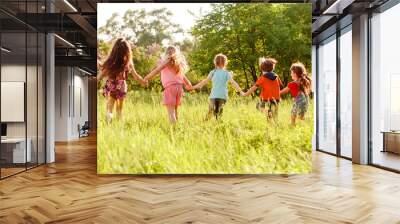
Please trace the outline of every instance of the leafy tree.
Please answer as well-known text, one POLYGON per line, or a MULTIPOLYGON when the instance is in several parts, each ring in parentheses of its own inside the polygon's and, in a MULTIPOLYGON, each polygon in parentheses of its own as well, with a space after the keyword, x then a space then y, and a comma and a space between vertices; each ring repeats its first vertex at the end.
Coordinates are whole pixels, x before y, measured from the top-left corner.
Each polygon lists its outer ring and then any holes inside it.
POLYGON ((213 68, 212 60, 215 54, 219 53, 223 53, 227 55, 229 60, 229 69, 235 72, 237 75, 236 79, 247 88, 257 79, 259 73, 258 66, 258 57, 273 57, 279 60, 275 70, 280 76, 284 82, 290 81, 289 69, 292 62, 301 61, 310 67, 311 49, 311 6, 308 4, 212 4, 212 11, 197 21, 191 32, 195 39, 194 51, 190 55, 190 60, 192 68, 201 74, 205 74, 213 68))
POLYGON ((115 39, 120 37, 124 37, 133 43, 138 46, 147 46, 155 43, 161 45, 164 41, 171 42, 173 41, 173 34, 179 33, 183 32, 182 28, 169 20, 173 13, 164 8, 161 9, 157 9, 147 12, 143 9, 136 10, 128 9, 121 18, 119 14, 115 13, 108 19, 105 25, 99 28, 99 34, 104 34, 108 36, 112 39, 115 39))
MULTIPOLYGON (((98 53, 103 60, 105 59, 112 47, 113 41, 118 38, 123 37, 132 43, 132 53, 134 65, 136 70, 140 75, 144 76, 157 65, 158 58, 160 57, 162 50, 161 46, 166 42, 173 43, 173 34, 182 33, 183 31, 179 25, 171 22, 170 19, 173 13, 164 8, 163 8, 147 12, 143 9, 137 10, 127 10, 122 17, 119 14, 115 13, 108 19, 105 25, 99 28, 99 34, 107 35, 112 40, 108 42, 100 40, 98 44, 98 53)), ((182 43, 176 43, 186 50, 191 50, 192 44, 189 39, 185 39, 182 43)), ((150 83, 150 88, 156 90, 161 89, 161 85, 158 79, 150 83)), ((129 90, 138 88, 139 84, 131 79, 128 79, 129 90)))
MULTIPOLYGON (((99 34, 106 34, 112 39, 124 37, 136 45, 132 48, 135 67, 140 75, 146 75, 151 69, 155 67, 166 43, 172 43, 180 48, 188 60, 190 69, 187 75, 194 83, 202 79, 214 68, 213 59, 217 53, 225 53, 228 57, 228 69, 234 72, 235 80, 243 87, 249 88, 257 79, 260 72, 258 68, 258 58, 263 57, 272 57, 278 60, 275 71, 286 85, 291 80, 289 68, 292 62, 300 61, 304 63, 309 70, 311 66, 311 4, 266 4, 230 3, 228 4, 213 4, 209 13, 198 16, 195 23, 190 32, 193 38, 187 38, 177 43, 173 38, 174 34, 183 32, 179 25, 172 23, 169 19, 173 14, 165 8, 147 12, 143 9, 126 11, 122 17, 115 13, 107 20, 106 25, 99 29, 99 34)), ((112 42, 106 42, 100 39, 98 49, 101 56, 107 55, 112 46, 112 42)), ((158 91, 161 87, 159 81, 154 81, 150 88, 158 91)), ((138 84, 129 80, 130 89, 135 89, 138 84)))

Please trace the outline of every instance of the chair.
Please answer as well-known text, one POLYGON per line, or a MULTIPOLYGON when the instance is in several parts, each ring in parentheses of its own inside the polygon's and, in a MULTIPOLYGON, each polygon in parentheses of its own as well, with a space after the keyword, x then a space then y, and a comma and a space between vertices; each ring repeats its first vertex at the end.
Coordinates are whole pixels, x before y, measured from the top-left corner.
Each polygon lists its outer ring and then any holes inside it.
POLYGON ((82 126, 81 127, 78 123, 78 126, 79 138, 84 137, 88 137, 89 135, 90 124, 89 121, 85 121, 84 125, 82 126))

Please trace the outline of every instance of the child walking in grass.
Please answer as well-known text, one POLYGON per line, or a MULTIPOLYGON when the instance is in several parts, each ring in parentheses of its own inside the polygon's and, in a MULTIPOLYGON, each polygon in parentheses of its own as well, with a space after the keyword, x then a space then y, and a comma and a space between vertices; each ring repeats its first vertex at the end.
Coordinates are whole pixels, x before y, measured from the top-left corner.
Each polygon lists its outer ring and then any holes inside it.
POLYGON ((237 92, 243 93, 241 89, 237 83, 232 77, 232 73, 226 70, 227 62, 228 64, 227 57, 223 54, 217 54, 214 58, 215 69, 210 72, 206 79, 203 80, 191 88, 194 89, 199 89, 201 88, 210 81, 212 82, 212 87, 211 92, 209 98, 210 99, 209 104, 209 109, 206 118, 207 121, 213 114, 217 120, 222 113, 224 104, 225 104, 228 98, 228 85, 227 87, 228 80, 233 86, 237 92))
POLYGON ((307 112, 309 104, 309 98, 308 96, 310 92, 311 86, 311 80, 308 76, 304 64, 299 62, 292 64, 290 70, 293 81, 289 83, 287 87, 280 91, 280 94, 285 94, 290 92, 291 96, 293 97, 294 101, 291 112, 291 121, 292 125, 295 125, 297 116, 302 120, 304 120, 305 113, 307 112))
POLYGON ((260 58, 259 62, 259 66, 261 71, 261 74, 254 85, 245 93, 242 95, 247 96, 254 92, 256 89, 261 88, 260 98, 260 102, 256 107, 266 114, 268 119, 276 119, 278 112, 278 105, 280 101, 280 86, 282 83, 278 75, 274 73, 274 69, 277 62, 274 58, 260 58))
POLYGON ((169 46, 166 50, 165 56, 159 61, 159 65, 153 70, 145 77, 145 81, 149 81, 157 75, 161 73, 161 82, 164 89, 163 94, 163 103, 166 107, 168 112, 168 117, 171 124, 175 124, 178 119, 178 108, 181 104, 181 99, 184 93, 183 90, 183 84, 188 91, 192 87, 191 83, 184 74, 187 67, 186 61, 184 57, 177 48, 173 46, 169 46))
POLYGON ((121 118, 124 101, 127 93, 127 85, 126 81, 130 72, 134 79, 143 85, 146 85, 146 82, 137 73, 133 65, 131 53, 131 48, 129 43, 123 38, 118 38, 115 43, 109 55, 103 64, 97 63, 100 71, 97 77, 97 80, 100 80, 105 77, 107 78, 103 91, 103 95, 107 98, 107 122, 110 123, 113 117, 113 112, 114 106, 116 106, 117 118, 121 118))

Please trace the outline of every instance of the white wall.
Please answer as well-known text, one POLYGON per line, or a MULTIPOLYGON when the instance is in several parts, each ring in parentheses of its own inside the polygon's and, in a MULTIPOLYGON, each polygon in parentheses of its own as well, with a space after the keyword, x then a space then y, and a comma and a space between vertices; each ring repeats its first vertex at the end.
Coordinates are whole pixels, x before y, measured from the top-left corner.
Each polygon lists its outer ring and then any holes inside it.
POLYGON ((69 73, 69 68, 65 67, 56 67, 55 70, 55 141, 68 141, 69 124, 68 126, 69 108, 69 96, 68 96, 70 80, 69 73))
MULTIPOLYGON (((25 82, 25 75, 26 73, 25 69, 26 69, 25 65, 11 64, 7 65, 7 64, 1 66, 1 81, 18 81, 25 82)), ((12 123, 7 123, 7 136, 10 137, 25 137, 25 123, 23 122, 14 122, 12 123)), ((1 108, 2 110, 6 110, 8 108, 1 108)))
POLYGON ((70 67, 56 67, 56 75, 55 108, 55 129, 56 127, 55 138, 56 141, 70 141, 79 138, 78 125, 83 125, 88 119, 88 78, 81 72, 78 69, 70 67))
MULTIPOLYGON (((29 140, 30 139, 32 154, 32 161, 35 162, 38 157, 40 163, 44 163, 44 153, 45 148, 44 137, 45 132, 44 127, 45 124, 43 111, 44 109, 44 92, 43 85, 44 87, 42 68, 41 66, 38 67, 30 65, 12 63, 14 64, 2 64, 1 69, 2 82, 12 81, 23 82, 27 83, 26 90, 27 91, 26 98, 26 109, 25 106, 21 110, 26 110, 27 118, 26 122, 7 122, 7 137, 12 138, 25 138, 25 134, 29 140), (37 157, 37 152, 40 155, 37 157), (28 80, 25 80, 26 76, 28 80)), ((1 110, 10 110, 10 108, 1 108, 1 110)))
MULTIPOLYGON (((12 64, 4 64, 6 65, 2 65, 1 70, 2 70, 1 75, 2 73, 1 81, 12 81, 25 82, 26 68, 24 63, 24 65, 12 64)), ((10 122, 12 123, 7 123, 7 133, 8 137, 25 137, 25 122, 10 122)), ((36 90, 35 88, 34 93, 27 93, 28 98, 36 97, 36 90)), ((27 66, 28 72, 34 69, 37 69, 32 66, 27 66)), ((30 114, 28 114, 28 121, 33 120, 30 116, 30 114)), ((32 102, 34 100, 30 99, 27 99, 28 102, 32 102)), ((2 108, 2 110, 7 110, 7 108, 2 108)), ((29 83, 36 85, 36 81, 35 83, 29 83)))
POLYGON ((73 83, 75 91, 73 92, 74 96, 72 96, 74 100, 74 105, 75 103, 73 110, 75 110, 74 116, 72 120, 72 127, 73 127, 71 131, 72 136, 77 137, 79 137, 78 129, 77 128, 78 124, 83 125, 85 121, 88 121, 88 78, 82 76, 81 77, 82 73, 78 71, 78 75, 76 74, 77 70, 75 70, 74 81, 74 83, 73 83), (79 89, 80 93, 77 93, 79 89), (78 110, 81 109, 81 111, 78 110))

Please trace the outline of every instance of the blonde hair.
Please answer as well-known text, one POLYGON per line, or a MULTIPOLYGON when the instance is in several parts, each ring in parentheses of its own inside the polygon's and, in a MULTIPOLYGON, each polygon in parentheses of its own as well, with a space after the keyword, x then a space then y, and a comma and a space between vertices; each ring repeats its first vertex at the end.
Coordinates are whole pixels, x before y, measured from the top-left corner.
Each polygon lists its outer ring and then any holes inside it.
POLYGON ((261 71, 266 72, 272 72, 274 69, 275 65, 277 62, 277 60, 273 58, 265 58, 263 57, 259 59, 259 66, 261 71))
POLYGON ((177 47, 173 46, 168 46, 165 53, 165 57, 170 60, 168 66, 172 67, 175 70, 176 74, 185 73, 188 68, 185 57, 181 53, 179 49, 177 47))
POLYGON ((217 67, 225 67, 227 64, 228 63, 227 56, 221 53, 220 53, 216 55, 215 54, 214 61, 214 65, 217 67))

